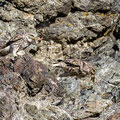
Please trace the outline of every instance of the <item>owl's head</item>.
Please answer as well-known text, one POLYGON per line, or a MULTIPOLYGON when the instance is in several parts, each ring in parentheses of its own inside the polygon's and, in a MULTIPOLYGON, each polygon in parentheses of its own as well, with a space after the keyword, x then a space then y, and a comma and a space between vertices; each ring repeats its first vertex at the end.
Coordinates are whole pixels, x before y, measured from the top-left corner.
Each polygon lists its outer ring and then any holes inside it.
POLYGON ((36 35, 32 33, 27 33, 26 38, 28 42, 33 43, 37 43, 37 35, 36 35))

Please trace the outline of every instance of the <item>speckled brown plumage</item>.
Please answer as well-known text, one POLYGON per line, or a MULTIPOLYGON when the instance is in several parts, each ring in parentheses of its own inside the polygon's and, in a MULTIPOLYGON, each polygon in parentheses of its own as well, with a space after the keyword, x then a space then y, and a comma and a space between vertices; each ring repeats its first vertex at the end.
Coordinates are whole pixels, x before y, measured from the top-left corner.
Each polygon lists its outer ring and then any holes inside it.
POLYGON ((68 59, 66 60, 58 60, 59 63, 54 66, 57 66, 62 67, 65 71, 70 73, 71 75, 75 75, 79 77, 83 77, 87 75, 91 75, 91 79, 94 83, 95 81, 95 68, 93 67, 94 66, 86 62, 79 59, 68 59))
POLYGON ((24 49, 25 49, 32 44, 36 44, 37 40, 36 41, 37 36, 33 33, 29 32, 24 33, 26 32, 21 33, 23 32, 19 33, 17 33, 7 42, 5 47, 4 48, 0 50, 0 55, 6 55, 10 53, 13 53, 13 56, 17 56, 23 54, 24 54, 24 49))

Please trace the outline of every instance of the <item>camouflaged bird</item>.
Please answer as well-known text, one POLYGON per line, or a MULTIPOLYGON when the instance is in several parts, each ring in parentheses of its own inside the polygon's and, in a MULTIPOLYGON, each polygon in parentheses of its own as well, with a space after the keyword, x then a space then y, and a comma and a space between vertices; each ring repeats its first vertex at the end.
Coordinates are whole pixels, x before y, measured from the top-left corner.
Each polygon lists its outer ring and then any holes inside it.
POLYGON ((0 55, 2 56, 10 54, 8 53, 13 53, 13 55, 14 57, 20 55, 24 55, 25 53, 25 51, 24 50, 32 44, 36 45, 37 37, 34 33, 28 32, 24 33, 16 33, 6 44, 1 50, 0 48, 0 55))
POLYGON ((89 75, 91 75, 91 79, 94 84, 95 80, 95 71, 94 67, 90 64, 86 62, 79 59, 69 59, 65 60, 58 60, 59 63, 57 64, 52 65, 55 66, 62 67, 63 68, 65 72, 69 73, 70 75, 74 75, 78 77, 83 77, 89 75))

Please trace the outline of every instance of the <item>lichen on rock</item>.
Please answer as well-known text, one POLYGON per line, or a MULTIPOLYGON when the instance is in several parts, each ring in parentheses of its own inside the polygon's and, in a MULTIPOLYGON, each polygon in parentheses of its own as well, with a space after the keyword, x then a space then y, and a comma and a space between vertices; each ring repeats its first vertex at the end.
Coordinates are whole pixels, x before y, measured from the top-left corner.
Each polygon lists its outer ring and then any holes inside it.
MULTIPOLYGON (((119 105, 120 97, 120 89, 119 85, 120 81, 120 15, 119 17, 120 9, 120 0, 0 0, 0 51, 13 44, 18 44, 21 39, 17 39, 13 36, 17 33, 22 37, 27 32, 32 33, 38 38, 37 45, 30 45, 22 49, 26 53, 22 55, 13 56, 13 54, 0 54, 0 118, 3 120, 9 119, 22 120, 84 120, 117 120, 120 115, 120 109, 119 105), (64 69, 53 66, 58 63, 58 59, 64 60, 73 59, 79 59, 93 65, 95 70, 95 85, 90 80, 91 76, 87 75, 78 77, 70 75, 66 76, 60 75, 67 72, 64 69), (11 37, 13 41, 11 42, 11 37)), ((79 70, 81 71, 81 66, 79 66, 79 70)), ((83 74, 85 72, 83 68, 82 70, 83 74)), ((12 53, 13 49, 9 51, 12 53)), ((22 43, 25 43, 24 39, 22 43)))

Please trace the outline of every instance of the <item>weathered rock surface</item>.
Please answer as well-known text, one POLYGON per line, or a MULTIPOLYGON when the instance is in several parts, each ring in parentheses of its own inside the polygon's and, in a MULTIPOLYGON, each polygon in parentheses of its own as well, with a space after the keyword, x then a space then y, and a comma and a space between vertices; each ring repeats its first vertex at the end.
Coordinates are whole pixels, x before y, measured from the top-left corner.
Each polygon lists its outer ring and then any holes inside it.
POLYGON ((19 9, 21 9, 21 10, 32 14, 35 15, 35 19, 39 21, 39 22, 43 22, 43 20, 47 20, 53 17, 55 17, 59 15, 59 14, 63 14, 64 15, 68 14, 71 8, 71 0, 64 0, 60 1, 56 0, 55 1, 39 0, 33 0, 35 1, 31 0, 33 1, 29 0, 24 0, 26 1, 20 0, 21 1, 17 0, 18 1, 14 0, 10 0, 10 1, 13 5, 19 9))
POLYGON ((0 57, 0 120, 38 120, 115 120, 119 119, 120 113, 119 105, 120 97, 120 48, 120 18, 118 12, 120 12, 120 0, 0 0, 0 50, 4 47, 15 33, 22 30, 32 32, 38 35, 40 42, 38 46, 30 46, 27 55, 18 57, 8 56, 0 57), (95 77, 95 85, 90 80, 90 76, 80 77, 82 78, 67 76, 69 77, 61 77, 60 75, 65 72, 63 69, 52 66, 59 59, 66 59, 68 58, 80 58, 94 65, 96 70, 95 77), (31 50, 35 47, 35 51, 31 50))
POLYGON ((85 11, 107 11, 111 9, 112 5, 115 1, 113 0, 76 0, 78 1, 74 0, 73 0, 74 4, 74 8, 75 7, 78 9, 85 11))
POLYGON ((34 60, 34 59, 29 56, 26 55, 21 58, 16 60, 14 64, 14 71, 20 74, 26 82, 27 85, 29 89, 27 90, 29 90, 29 94, 31 95, 35 95, 41 90, 44 85, 45 87, 43 88, 45 88, 48 93, 49 91, 49 93, 53 91, 54 88, 59 89, 59 86, 56 84, 58 84, 56 79, 53 73, 50 72, 46 67, 46 66, 39 62, 34 60))
POLYGON ((13 73, 14 72, 9 72, 3 76, 0 76, 0 120, 2 120, 13 119, 13 118, 17 120, 20 118, 20 114, 18 108, 18 104, 16 103, 17 93, 17 92, 20 88, 20 85, 21 87, 23 81, 22 80, 22 79, 19 74, 13 73))
POLYGON ((100 34, 105 28, 110 26, 112 22, 112 16, 104 15, 103 17, 102 15, 98 13, 94 14, 90 12, 89 13, 85 12, 76 12, 74 13, 69 13, 67 17, 61 18, 57 18, 55 22, 56 23, 51 24, 50 26, 45 28, 44 31, 44 36, 48 38, 45 39, 49 40, 51 39, 60 42, 69 42, 74 43, 79 40, 80 41, 85 40, 83 41, 91 40, 97 38, 98 34, 100 34), (63 41, 65 37, 66 41, 63 41))

